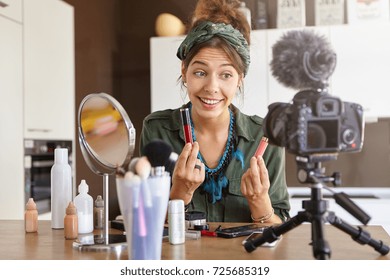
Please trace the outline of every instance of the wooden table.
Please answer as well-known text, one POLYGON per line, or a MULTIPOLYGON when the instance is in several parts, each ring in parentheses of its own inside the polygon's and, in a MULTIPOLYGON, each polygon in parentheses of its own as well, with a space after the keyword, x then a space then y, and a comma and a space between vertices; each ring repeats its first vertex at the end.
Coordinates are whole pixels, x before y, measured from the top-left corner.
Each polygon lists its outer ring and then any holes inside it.
MULTIPOLYGON (((170 245, 167 239, 163 239, 162 254, 162 259, 172 260, 176 259, 203 260, 211 259, 216 260, 228 259, 233 260, 307 260, 314 259, 311 244, 311 224, 303 224, 284 234, 276 246, 272 248, 258 247, 255 251, 248 253, 241 244, 244 237, 229 239, 205 236, 197 240, 186 240, 185 244, 177 245, 170 245)), ((24 221, 0 220, 0 259, 7 260, 26 260, 30 259, 43 260, 50 260, 119 259, 129 259, 125 245, 123 250, 81 251, 73 246, 74 240, 65 240, 63 230, 51 230, 50 221, 39 221, 38 233, 24 233, 24 221)), ((383 256, 367 245, 361 245, 355 241, 347 234, 330 225, 325 225, 324 233, 331 249, 331 260, 343 259, 354 260, 361 260, 390 259, 390 254, 383 256)), ((372 239, 383 241, 386 245, 390 245, 390 237, 381 226, 367 226, 364 230, 370 233, 372 239)), ((211 231, 219 224, 210 223, 211 231)), ((122 234, 117 230, 112 230, 111 234, 122 234)), ((237 224, 222 224, 223 227, 232 226, 237 224)))

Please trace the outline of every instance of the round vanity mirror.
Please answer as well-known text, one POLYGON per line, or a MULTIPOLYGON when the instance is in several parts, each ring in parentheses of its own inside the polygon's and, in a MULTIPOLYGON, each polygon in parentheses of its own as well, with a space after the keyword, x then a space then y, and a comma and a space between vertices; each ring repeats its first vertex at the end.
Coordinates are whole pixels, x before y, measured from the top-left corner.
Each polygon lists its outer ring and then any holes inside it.
MULTIPOLYGON (((127 165, 131 159, 134 151, 135 141, 135 130, 126 112, 117 100, 105 93, 93 93, 85 97, 81 103, 79 108, 78 123, 80 146, 86 150, 88 158, 86 162, 92 170, 100 175, 106 173, 112 174, 120 167, 127 165)), ((84 159, 86 156, 83 152, 84 159)))
POLYGON ((135 143, 135 130, 126 112, 118 101, 110 95, 105 93, 93 93, 86 96, 80 104, 78 115, 78 127, 80 148, 87 164, 92 171, 97 174, 103 176, 104 218, 104 224, 103 235, 94 237, 95 246, 92 246, 89 241, 85 244, 82 240, 75 241, 74 246, 87 250, 100 250, 105 248, 118 250, 116 243, 120 246, 125 246, 127 240, 123 240, 124 235, 109 235, 108 220, 109 198, 108 200, 109 189, 109 176, 120 170, 126 169, 130 161, 134 151, 135 143))

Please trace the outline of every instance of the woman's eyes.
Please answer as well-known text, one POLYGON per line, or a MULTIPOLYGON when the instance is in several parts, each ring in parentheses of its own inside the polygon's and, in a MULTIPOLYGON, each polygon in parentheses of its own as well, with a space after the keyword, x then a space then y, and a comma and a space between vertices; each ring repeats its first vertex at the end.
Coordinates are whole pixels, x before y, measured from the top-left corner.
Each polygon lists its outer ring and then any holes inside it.
MULTIPOLYGON (((199 77, 203 77, 207 76, 206 72, 202 71, 197 71, 193 73, 195 74, 194 75, 198 76, 199 77)), ((228 79, 232 77, 233 75, 229 73, 224 73, 220 74, 220 77, 223 79, 228 79)))

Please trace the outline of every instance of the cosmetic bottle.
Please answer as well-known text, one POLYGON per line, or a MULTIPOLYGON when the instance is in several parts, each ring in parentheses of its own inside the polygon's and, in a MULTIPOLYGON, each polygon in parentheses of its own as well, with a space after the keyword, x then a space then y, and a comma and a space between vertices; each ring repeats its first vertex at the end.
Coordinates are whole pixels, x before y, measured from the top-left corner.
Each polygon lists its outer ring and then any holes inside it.
POLYGON ((68 150, 65 148, 56 148, 54 154, 54 164, 51 169, 51 227, 54 229, 64 229, 64 218, 66 209, 69 202, 72 201, 72 174, 70 165, 68 163, 68 150))
POLYGON ((76 239, 78 236, 78 221, 77 210, 73 202, 71 201, 70 201, 67 208, 66 209, 66 214, 64 218, 64 235, 65 239, 76 239))
POLYGON ((170 200, 168 206, 168 235, 170 244, 181 244, 185 242, 185 220, 184 201, 182 200, 176 199, 178 200, 170 200))
POLYGON ((242 2, 240 3, 239 10, 246 18, 248 22, 250 29, 251 27, 251 13, 250 9, 246 6, 246 3, 242 1, 242 2))
POLYGON ((268 27, 269 20, 268 19, 268 1, 266 0, 255 0, 254 16, 253 23, 254 21, 253 28, 253 29, 257 30, 262 29, 267 29, 268 27))
POLYGON ((103 200, 101 195, 98 195, 96 201, 95 199, 94 217, 94 228, 97 229, 103 229, 104 225, 104 200, 103 200))
POLYGON ((36 204, 33 199, 34 198, 29 198, 29 199, 26 205, 26 208, 24 216, 25 224, 25 229, 26 233, 30 233, 37 232, 38 230, 38 213, 37 209, 36 204))
POLYGON ((74 198, 74 204, 77 209, 78 221, 78 233, 80 234, 89 233, 93 232, 93 198, 88 194, 89 188, 85 180, 81 180, 80 186, 79 184, 78 189, 79 194, 74 198))

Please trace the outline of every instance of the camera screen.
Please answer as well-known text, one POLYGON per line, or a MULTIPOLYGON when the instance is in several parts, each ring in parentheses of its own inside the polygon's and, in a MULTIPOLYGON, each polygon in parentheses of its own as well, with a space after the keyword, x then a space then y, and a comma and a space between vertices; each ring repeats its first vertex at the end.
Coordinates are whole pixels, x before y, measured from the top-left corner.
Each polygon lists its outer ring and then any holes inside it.
POLYGON ((325 152, 328 151, 333 151, 338 149, 339 129, 339 119, 329 119, 327 120, 314 120, 308 121, 307 126, 308 131, 307 132, 307 151, 312 151, 310 150, 316 151, 320 150, 325 152))

